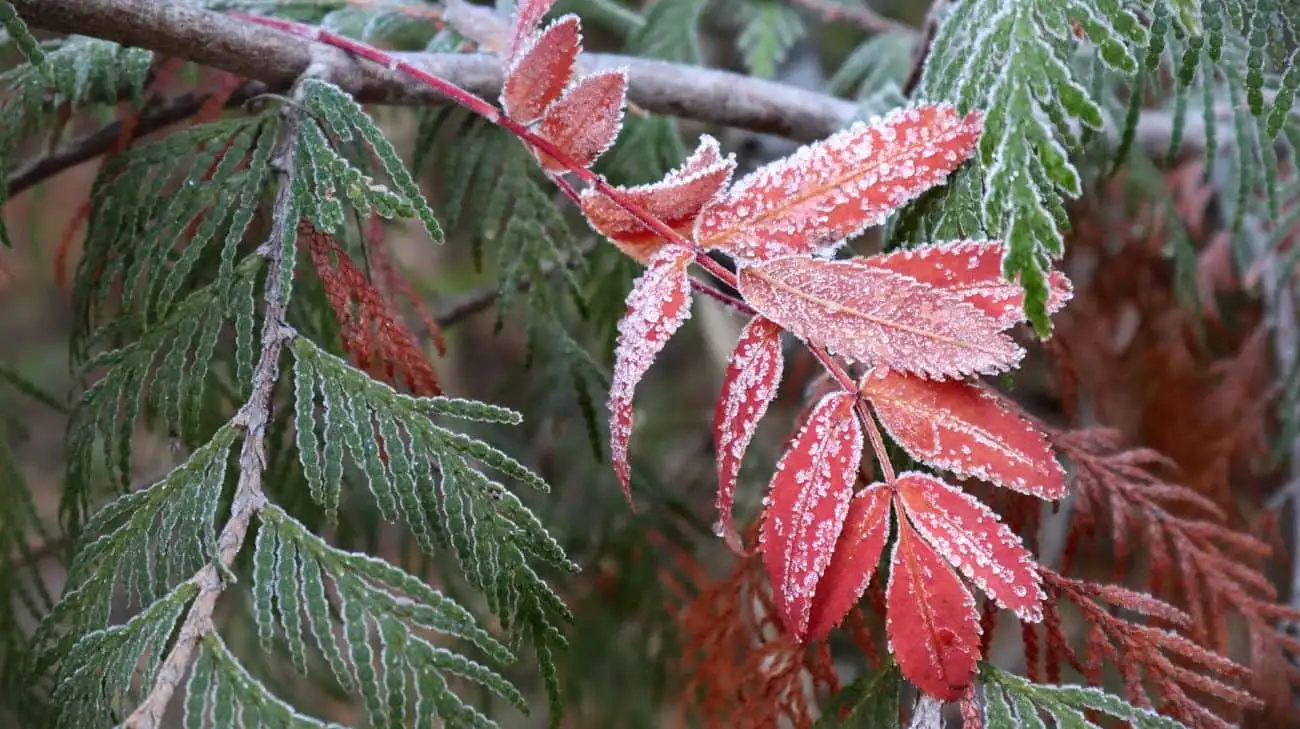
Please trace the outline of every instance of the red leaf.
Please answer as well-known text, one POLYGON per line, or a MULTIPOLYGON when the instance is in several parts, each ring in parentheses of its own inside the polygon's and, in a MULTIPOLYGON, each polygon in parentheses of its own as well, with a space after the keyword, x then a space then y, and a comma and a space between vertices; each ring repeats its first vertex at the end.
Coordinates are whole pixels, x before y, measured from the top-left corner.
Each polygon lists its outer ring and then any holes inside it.
POLYGON ((719 528, 729 547, 739 555, 744 555, 744 548, 733 524, 732 513, 736 483, 744 455, 758 424, 778 390, 783 371, 783 356, 780 339, 781 328, 761 317, 753 317, 743 330, 728 364, 715 410, 714 423, 714 440, 717 459, 719 528))
POLYGON ((862 378, 861 389, 890 435, 912 458, 965 477, 973 477, 1049 501, 1063 498, 1068 491, 1065 476, 1044 434, 1005 405, 1002 400, 980 386, 961 381, 931 381, 879 367, 862 378))
POLYGON ((947 292, 895 273, 874 268, 858 260, 828 261, 790 256, 739 269, 739 289, 748 303, 759 313, 815 345, 826 346, 835 353, 857 361, 937 378, 996 373, 1017 364, 1025 352, 1000 330, 995 320, 947 292))
MULTIPOLYGON (((548 107, 538 127, 538 133, 583 167, 588 167, 611 146, 620 131, 627 86, 626 70, 617 69, 586 76, 569 88, 563 96, 548 107)), ((536 157, 549 172, 560 173, 566 171, 567 167, 539 150, 536 157)))
MULTIPOLYGON (((1006 329, 1025 320, 1023 305, 1023 289, 1018 283, 1003 278, 1002 263, 1007 247, 1000 241, 959 241, 939 243, 862 259, 869 266, 906 275, 920 282, 950 291, 996 320, 1000 329, 1006 329)), ((1060 271, 1051 271, 1048 279, 1049 289, 1048 314, 1056 313, 1072 298, 1072 287, 1068 278, 1060 271)))
POLYGON ((507 69, 513 65, 516 58, 534 38, 545 14, 549 11, 555 0, 519 0, 516 4, 507 35, 502 45, 501 56, 507 69))
POLYGON ((899 518, 899 534, 892 557, 889 581, 886 591, 887 609, 886 627, 890 648, 906 678, 927 694, 945 701, 957 700, 975 672, 980 654, 980 627, 973 597, 953 571, 905 519, 899 518))
POLYGON ((1014 612, 1025 622, 1042 621, 1042 603, 1044 596, 1036 563, 1017 535, 1008 528, 990 508, 962 490, 928 474, 912 472, 898 475, 895 486, 900 502, 915 529, 957 569, 1001 606, 1014 612))
POLYGON ((566 15, 551 24, 538 39, 527 47, 507 72, 500 100, 509 117, 521 123, 530 123, 541 117, 549 105, 561 97, 574 72, 577 56, 581 49, 580 22, 577 15, 566 15))
MULTIPOLYGON (((719 154, 717 141, 705 134, 698 148, 679 168, 670 172, 658 183, 618 189, 649 214, 689 238, 690 229, 701 208, 728 182, 735 167, 734 155, 723 158, 719 154)), ((581 194, 582 207, 592 227, 613 242, 626 254, 644 263, 665 243, 664 239, 649 229, 636 217, 594 189, 589 187, 581 194)))
POLYGON ((942 181, 973 153, 982 127, 978 113, 962 117, 950 106, 920 106, 894 112, 870 127, 860 123, 819 142, 803 147, 788 157, 765 166, 736 183, 728 193, 704 211, 697 222, 695 240, 703 247, 721 249, 741 261, 752 262, 793 254, 809 254, 881 222, 896 209, 942 181))
POLYGON ((863 445, 861 426, 854 413, 855 393, 839 391, 825 396, 817 403, 805 424, 778 463, 770 485, 759 541, 782 621, 791 634, 802 641, 807 632, 812 601, 818 584, 829 563, 847 513, 863 445))
POLYGON ((811 606, 808 641, 819 641, 825 638, 835 625, 839 624, 861 597, 878 565, 890 532, 891 491, 884 483, 876 483, 859 492, 853 499, 829 565, 821 579, 811 606))
POLYGON ((650 266, 635 283, 628 297, 628 311, 620 321, 615 364, 609 399, 612 465, 621 482, 625 497, 631 502, 628 452, 633 416, 632 403, 634 388, 668 340, 690 315, 690 285, 686 270, 694 255, 692 250, 678 246, 664 248, 652 260, 650 266))

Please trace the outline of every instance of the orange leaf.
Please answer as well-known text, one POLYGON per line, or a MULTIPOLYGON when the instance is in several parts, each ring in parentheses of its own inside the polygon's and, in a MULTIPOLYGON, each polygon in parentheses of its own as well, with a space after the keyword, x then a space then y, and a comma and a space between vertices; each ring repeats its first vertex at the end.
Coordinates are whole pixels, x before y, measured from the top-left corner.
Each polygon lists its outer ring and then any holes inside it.
MULTIPOLYGON (((627 86, 626 70, 617 69, 586 76, 569 88, 563 96, 548 107, 538 127, 538 133, 556 146, 583 167, 588 167, 611 146, 620 131, 627 86)), ((558 173, 566 171, 567 167, 544 153, 536 152, 538 159, 549 172, 558 173)))
POLYGON ((957 569, 1001 606, 1014 612, 1025 622, 1042 621, 1042 603, 1044 596, 1036 563, 1017 535, 1008 528, 988 506, 960 489, 930 475, 918 472, 899 474, 894 485, 901 504, 915 529, 957 569))
POLYGON ((612 465, 620 480, 625 496, 630 501, 630 471, 628 463, 628 444, 631 436, 633 416, 632 404, 634 388, 668 340, 690 315, 690 290, 687 266, 693 259, 693 251, 681 246, 663 248, 634 285, 627 299, 628 311, 620 321, 613 377, 609 397, 612 465))
POLYGON ((905 677, 925 693, 945 701, 957 700, 974 674, 980 654, 980 627, 973 597, 953 571, 905 519, 899 518, 899 534, 891 560, 891 569, 886 593, 887 609, 886 629, 890 648, 905 677))
POLYGON ((876 483, 859 492, 853 499, 830 562, 819 584, 811 606, 808 641, 819 641, 827 637, 834 626, 840 623, 861 597, 878 565, 890 532, 891 490, 882 483, 876 483))
MULTIPOLYGON (((701 208, 728 182, 735 167, 734 155, 721 157, 716 139, 704 134, 699 146, 680 168, 669 172, 661 182, 628 188, 617 188, 649 214, 688 238, 690 229, 701 208)), ((664 239, 649 229, 636 217, 593 188, 587 188, 581 195, 582 207, 591 226, 631 257, 644 263, 665 243, 664 239)))
POLYGON ((807 633, 811 606, 818 583, 827 567, 846 517, 863 445, 863 432, 854 412, 856 393, 840 391, 825 395, 815 406, 807 421, 778 463, 769 488, 759 541, 781 619, 789 632, 802 641, 807 633))
POLYGON ((748 303, 759 313, 784 327, 787 331, 850 359, 940 379, 999 372, 1017 364, 1025 352, 1000 330, 995 320, 948 292, 895 273, 874 268, 858 260, 830 261, 788 256, 739 269, 739 289, 748 303))
POLYGON ((555 0, 519 0, 516 4, 505 40, 502 45, 501 56, 507 68, 512 67, 517 58, 534 38, 545 14, 549 11, 555 0))
POLYGON ((551 24, 541 36, 525 50, 507 72, 500 100, 509 117, 520 123, 530 123, 541 117, 549 105, 561 97, 574 72, 577 56, 581 49, 580 19, 575 15, 566 15, 551 24))
MULTIPOLYGON (((869 266, 906 275, 920 282, 950 291, 996 320, 1001 330, 1024 321, 1023 290, 1019 284, 1002 277, 1002 262, 1007 248, 1001 241, 949 241, 862 259, 869 266)), ((1051 271, 1048 279, 1049 289, 1048 314, 1056 313, 1072 298, 1072 287, 1068 278, 1060 271, 1051 271)))
POLYGON ((964 477, 973 477, 1049 501, 1063 498, 1068 490, 1064 474, 1045 435, 1005 405, 1002 400, 978 385, 960 381, 937 382, 879 368, 862 377, 860 386, 890 436, 913 458, 964 477))
POLYGON ((973 153, 981 129, 980 116, 975 113, 962 117, 950 106, 922 106, 896 111, 871 126, 860 123, 761 168, 736 183, 727 194, 705 210, 696 223, 695 239, 702 247, 719 249, 744 262, 753 262, 788 255, 809 254, 880 223, 890 213, 942 181, 973 153))
POLYGON ((776 393, 783 373, 783 357, 780 338, 781 328, 762 317, 753 317, 743 330, 728 364, 714 416, 714 441, 717 458, 719 529, 732 551, 743 556, 744 548, 733 524, 732 515, 735 489, 744 454, 762 417, 776 393))

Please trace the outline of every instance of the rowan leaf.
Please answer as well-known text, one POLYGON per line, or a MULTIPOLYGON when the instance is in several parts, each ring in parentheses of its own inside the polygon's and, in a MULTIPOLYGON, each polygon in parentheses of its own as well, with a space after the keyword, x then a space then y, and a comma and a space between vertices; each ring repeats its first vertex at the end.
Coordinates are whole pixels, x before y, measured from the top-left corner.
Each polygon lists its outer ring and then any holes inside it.
POLYGON ((611 442, 611 462, 630 504, 630 470, 628 462, 628 445, 631 435, 633 416, 632 403, 634 388, 668 340, 689 317, 691 300, 687 267, 693 258, 693 251, 679 245, 663 248, 653 259, 648 268, 635 283, 627 298, 628 310, 618 325, 619 334, 615 355, 615 363, 609 399, 611 442))
POLYGON ((836 625, 840 623, 861 597, 877 567, 889 536, 892 490, 883 483, 876 483, 857 493, 851 501, 846 519, 828 566, 819 583, 811 606, 808 641, 819 641, 825 638, 836 625))
POLYGON ((828 261, 791 256, 740 268, 739 290, 755 310, 797 336, 853 360, 939 379, 1000 372, 1017 364, 1025 352, 1000 330, 997 321, 949 292, 893 272, 875 268, 858 260, 828 261))
POLYGON ((789 632, 802 642, 807 634, 812 603, 819 581, 829 564, 847 514, 863 444, 863 432, 854 412, 856 393, 839 391, 825 396, 815 405, 806 422, 778 463, 770 484, 759 539, 759 547, 772 585, 781 619, 789 632))
MULTIPOLYGON (((1025 321, 1024 290, 1020 284, 1004 277, 1003 262, 1008 250, 1003 242, 990 240, 959 240, 938 243, 862 259, 869 266, 902 274, 921 282, 955 293, 962 299, 995 319, 1002 330, 1025 321)), ((1072 298, 1072 287, 1068 278, 1060 271, 1052 271, 1048 276, 1049 294, 1047 309, 1049 315, 1058 311, 1072 298)))
POLYGON ((1044 594, 1036 563, 1017 535, 986 505, 962 490, 928 474, 917 472, 899 474, 894 485, 900 504, 914 528, 951 564, 1001 606, 1014 612, 1025 622, 1041 622, 1044 594))
POLYGON ((579 16, 569 14, 555 21, 532 43, 520 55, 518 60, 510 66, 504 82, 500 100, 509 117, 521 123, 530 123, 542 117, 547 108, 562 96, 573 75, 582 40, 579 16))
POLYGON ((980 652, 980 627, 973 597, 950 567, 905 518, 899 518, 898 536, 892 557, 889 580, 886 590, 886 630, 890 649, 907 679, 928 695, 948 702, 959 698, 975 673, 980 652))
POLYGON ((1068 491, 1064 473, 1045 435, 982 386, 962 381, 931 381, 883 368, 877 368, 862 377, 860 388, 891 437, 913 458, 964 477, 973 477, 1029 495, 1048 500, 1062 499, 1068 491))
POLYGON ((556 0, 518 0, 511 18, 508 31, 501 50, 501 56, 507 69, 513 65, 517 58, 534 38, 545 15, 553 5, 556 0))
MULTIPOLYGON (((538 134, 554 144, 570 158, 584 167, 588 167, 613 144, 621 128, 627 85, 626 70, 620 68, 587 76, 572 85, 563 96, 548 107, 538 126, 538 134)), ((544 153, 534 150, 544 169, 554 173, 562 173, 569 168, 544 153)))
POLYGON ((704 210, 695 226, 695 239, 701 247, 722 250, 742 262, 754 262, 790 255, 808 255, 884 221, 887 215, 941 182, 973 153, 982 126, 979 114, 961 115, 951 106, 933 105, 898 110, 870 125, 859 123, 761 168, 736 183, 728 193, 704 210))
POLYGON ((744 455, 760 421, 778 390, 784 363, 780 337, 781 327, 756 315, 744 328, 728 363, 714 415, 714 441, 717 458, 719 530, 729 547, 738 554, 744 554, 744 549, 732 519, 735 488, 744 455))
MULTIPOLYGON (((724 158, 719 154, 717 140, 703 134, 699 147, 680 167, 668 173, 663 180, 657 183, 617 189, 647 213, 688 238, 695 219, 701 210, 729 181, 736 165, 734 154, 724 158)), ((593 188, 587 188, 581 195, 582 208, 593 228, 610 240, 622 251, 637 261, 646 262, 666 241, 631 213, 593 188)))

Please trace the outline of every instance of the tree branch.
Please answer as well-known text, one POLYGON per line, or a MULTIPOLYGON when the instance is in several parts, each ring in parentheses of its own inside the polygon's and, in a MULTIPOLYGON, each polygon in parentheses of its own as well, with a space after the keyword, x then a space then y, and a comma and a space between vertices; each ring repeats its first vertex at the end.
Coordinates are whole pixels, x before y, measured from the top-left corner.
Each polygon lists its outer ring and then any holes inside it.
POLYGON ((266 310, 262 331, 260 356, 253 373, 251 395, 231 421, 245 432, 239 459, 239 478, 227 521, 218 539, 216 559, 196 573, 192 579, 200 591, 193 601, 171 649, 162 665, 146 698, 124 723, 125 729, 155 729, 176 689, 193 663, 195 651, 204 635, 213 630, 212 616, 217 601, 225 587, 224 575, 234 563, 243 546, 253 517, 267 503, 261 482, 266 468, 265 435, 273 394, 279 373, 279 359, 285 344, 294 334, 286 322, 287 294, 282 287, 285 265, 283 239, 299 224, 293 201, 294 148, 302 113, 298 104, 287 104, 281 112, 284 124, 271 169, 277 183, 271 230, 267 240, 257 251, 269 261, 265 294, 266 310))
MULTIPOLYGON (((287 89, 311 63, 313 42, 224 15, 160 0, 11 0, 27 23, 50 31, 85 34, 149 49, 266 83, 272 89, 287 89)), ((653 113, 670 115, 808 142, 829 136, 859 114, 855 103, 814 91, 729 72, 620 55, 584 53, 579 64, 585 72, 624 67, 629 71, 628 101, 653 113)), ((364 103, 423 105, 446 103, 445 98, 417 81, 373 64, 361 63, 335 48, 319 48, 320 59, 331 67, 332 80, 364 103)), ((479 96, 493 100, 500 92, 502 78, 499 60, 494 55, 397 53, 393 55, 479 96)), ((1141 116, 1137 139, 1144 147, 1164 153, 1173 123, 1169 116, 1153 112, 1141 116)), ((1197 132, 1198 118, 1188 118, 1184 145, 1190 148, 1202 141, 1197 132)))
POLYGON ((867 7, 840 4, 831 0, 790 0, 794 4, 800 6, 817 15, 827 22, 841 21, 852 24, 868 32, 881 33, 895 32, 915 33, 915 29, 907 25, 881 15, 867 7))

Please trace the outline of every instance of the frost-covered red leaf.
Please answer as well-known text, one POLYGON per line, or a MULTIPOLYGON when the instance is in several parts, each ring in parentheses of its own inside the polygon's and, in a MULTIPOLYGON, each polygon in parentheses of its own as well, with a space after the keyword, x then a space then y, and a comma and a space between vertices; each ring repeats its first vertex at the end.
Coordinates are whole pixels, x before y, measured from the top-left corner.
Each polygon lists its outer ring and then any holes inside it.
POLYGON ((797 336, 853 360, 937 378, 989 374, 1008 369, 1018 363, 1025 352, 1004 333, 994 319, 950 293, 893 272, 874 268, 857 260, 829 261, 799 257, 785 257, 739 269, 739 289, 752 308, 797 336))
MULTIPOLYGON (((538 127, 538 134, 554 144, 570 158, 583 167, 588 167, 613 144, 621 128, 627 83, 626 70, 616 69, 587 76, 571 86, 563 96, 548 107, 538 127)), ((549 172, 562 173, 568 168, 544 153, 536 151, 539 161, 549 172)))
POLYGON ((507 68, 513 66, 518 56, 534 38, 543 18, 553 5, 556 0, 518 0, 500 54, 507 68))
POLYGON ((882 367, 866 373, 859 386, 889 434, 912 458, 965 477, 973 477, 1026 494, 1049 500, 1063 499, 1068 490, 1064 473, 1045 435, 983 387, 963 381, 933 381, 911 376, 882 367))
POLYGON ((850 504, 849 510, 829 564, 819 583, 811 606, 807 641, 819 641, 827 637, 832 629, 841 622, 861 597, 878 565, 889 535, 892 492, 884 483, 876 483, 856 494, 850 504))
MULTIPOLYGON (((687 237, 695 219, 701 209, 729 180, 735 168, 735 158, 731 154, 724 158, 719 153, 717 140, 703 134, 699 147, 679 168, 670 172, 658 183, 618 189, 650 215, 687 237)), ((581 199, 583 210, 593 228, 610 240, 630 257, 643 262, 649 259, 666 241, 629 212, 593 188, 583 190, 581 199)))
POLYGON ((974 674, 980 654, 980 627, 973 597, 957 576, 938 554, 904 518, 900 517, 898 535, 891 561, 890 575, 886 591, 886 629, 890 649, 906 678, 927 694, 945 701, 957 700, 974 674))
POLYGON ((714 438, 718 484, 717 504, 721 532, 729 547, 739 555, 745 550, 731 518, 736 484, 745 452, 763 415, 777 392, 783 371, 783 356, 780 339, 781 328, 762 317, 753 317, 743 330, 729 361, 715 409, 714 424, 714 438))
POLYGON ((788 157, 765 166, 737 182, 728 193, 704 210, 696 224, 695 237, 700 246, 721 250, 746 263, 795 254, 809 254, 882 222, 889 213, 938 184, 972 154, 982 128, 978 113, 961 116, 950 106, 922 106, 896 111, 871 126, 860 123, 819 142, 803 147, 788 157))
POLYGON ((577 56, 581 49, 580 21, 576 15, 567 15, 552 23, 536 40, 523 51, 516 63, 511 65, 506 75, 500 100, 508 116, 521 123, 530 123, 540 118, 550 104, 559 99, 573 76, 577 56))
POLYGON ((855 393, 840 391, 826 395, 815 406, 807 421, 778 463, 769 488, 759 539, 759 543, 781 618, 788 631, 802 641, 807 631, 812 601, 819 582, 829 563, 847 513, 863 445, 863 433, 854 412, 855 393))
POLYGON ((615 357, 615 363, 608 404, 611 415, 611 462, 630 503, 630 471, 628 463, 628 449, 633 421, 632 403, 634 388, 668 340, 690 315, 690 289, 687 266, 693 259, 693 252, 685 247, 675 246, 662 249, 652 260, 649 267, 635 283, 627 299, 628 311, 618 324, 619 334, 615 357))
POLYGON ((901 505, 915 529, 951 564, 1001 606, 1014 612, 1025 622, 1042 621, 1042 603, 1044 596, 1036 563, 1017 535, 1009 529, 989 507, 960 489, 930 475, 918 472, 899 474, 894 485, 901 505))
MULTIPOLYGON (((996 320, 1003 330, 1026 320, 1023 305, 1023 288, 1017 283, 1003 278, 1002 263, 1007 247, 1000 241, 974 240, 943 242, 861 259, 866 265, 903 274, 923 283, 952 292, 996 320)), ((1048 278, 1049 292, 1048 313, 1052 314, 1060 310, 1072 297, 1072 287, 1068 278, 1060 271, 1051 271, 1048 278)))

